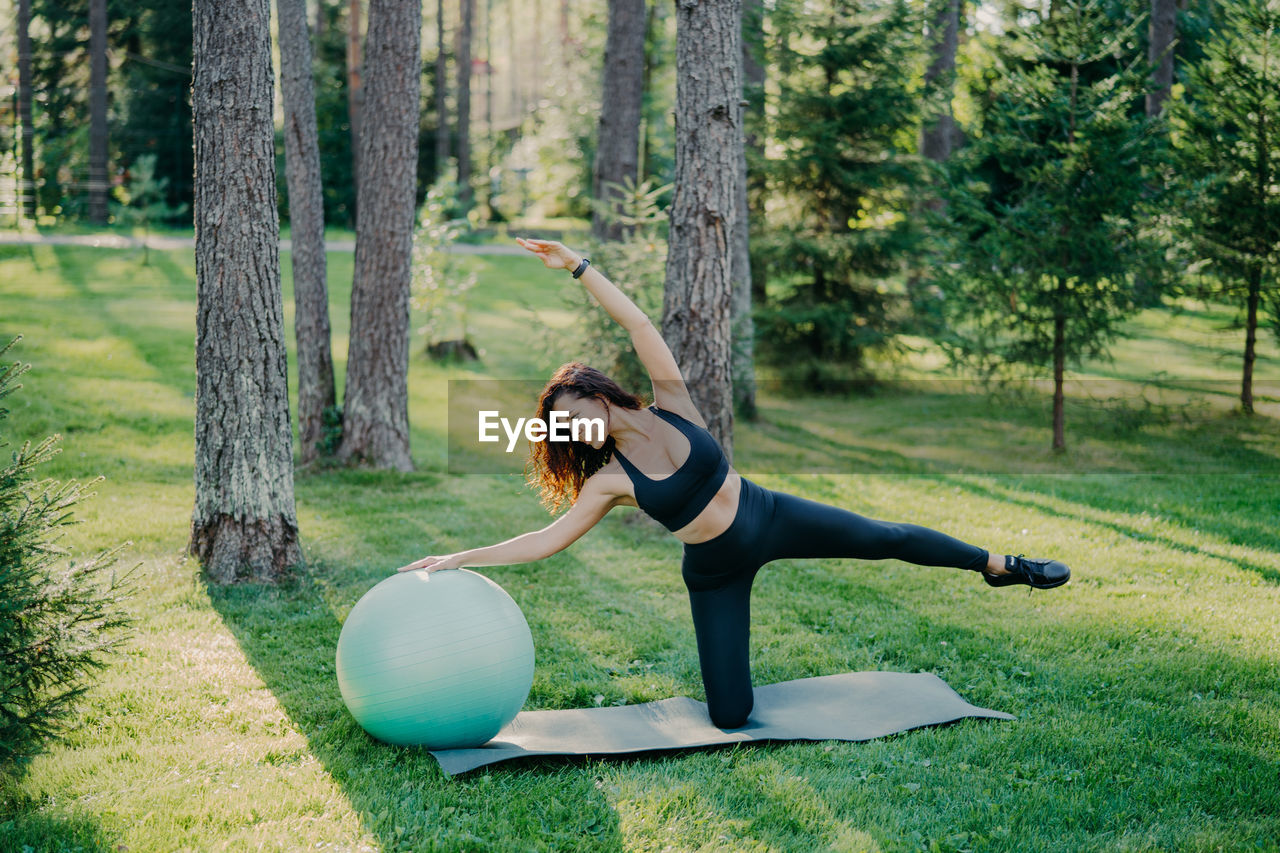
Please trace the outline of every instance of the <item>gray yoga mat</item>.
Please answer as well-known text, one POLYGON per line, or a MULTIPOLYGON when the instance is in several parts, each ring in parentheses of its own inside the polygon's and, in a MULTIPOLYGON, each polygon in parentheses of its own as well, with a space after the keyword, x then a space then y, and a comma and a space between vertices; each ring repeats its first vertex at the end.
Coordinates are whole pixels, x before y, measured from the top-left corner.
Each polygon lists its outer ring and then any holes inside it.
POLYGON ((868 671, 799 679, 754 688, 755 703, 746 727, 725 731, 711 724, 704 703, 684 696, 630 706, 522 712, 483 747, 430 751, 448 776, 511 759, 543 755, 611 755, 770 740, 824 740, 863 741, 923 726, 943 724, 970 716, 1014 720, 1014 715, 970 705, 939 677, 931 673, 868 671))

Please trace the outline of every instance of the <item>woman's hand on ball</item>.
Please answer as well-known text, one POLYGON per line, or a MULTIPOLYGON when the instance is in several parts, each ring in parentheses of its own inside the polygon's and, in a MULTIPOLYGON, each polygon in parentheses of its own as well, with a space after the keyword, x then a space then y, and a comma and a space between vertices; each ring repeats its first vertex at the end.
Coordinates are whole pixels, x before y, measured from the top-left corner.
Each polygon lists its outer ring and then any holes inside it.
POLYGON ((424 569, 429 573, 442 570, 459 568, 461 560, 457 554, 437 556, 427 556, 397 569, 397 572, 403 572, 424 569))
POLYGON ((554 269, 565 269, 574 270, 581 262, 582 258, 573 252, 561 243, 556 241, 529 239, 516 237, 517 242, 524 248, 534 253, 540 257, 547 268, 554 269))

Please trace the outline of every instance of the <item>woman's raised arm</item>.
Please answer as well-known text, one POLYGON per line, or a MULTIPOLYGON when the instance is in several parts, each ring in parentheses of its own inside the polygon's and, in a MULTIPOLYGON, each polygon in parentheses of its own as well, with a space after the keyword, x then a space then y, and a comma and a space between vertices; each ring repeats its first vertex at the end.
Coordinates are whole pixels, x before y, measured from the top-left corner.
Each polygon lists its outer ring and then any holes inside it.
MULTIPOLYGON (((624 293, 595 267, 588 267, 580 279, 583 285, 618 324, 630 333, 637 356, 648 373, 655 388, 655 400, 659 387, 684 399, 688 397, 677 362, 651 319, 624 293)), ((575 270, 583 258, 559 242, 516 238, 523 247, 537 254, 548 268, 575 270)))

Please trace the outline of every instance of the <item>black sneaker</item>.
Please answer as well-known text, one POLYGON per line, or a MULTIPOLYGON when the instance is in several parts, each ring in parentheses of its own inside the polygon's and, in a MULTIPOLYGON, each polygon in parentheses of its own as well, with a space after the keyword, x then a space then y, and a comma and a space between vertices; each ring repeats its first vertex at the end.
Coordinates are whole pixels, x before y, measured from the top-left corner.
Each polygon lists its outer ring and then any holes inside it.
POLYGON ((1042 560, 1028 559, 1020 554, 1016 556, 1006 555, 1005 566, 1007 574, 993 575, 983 571, 983 576, 987 584, 996 587, 1018 584, 1026 584, 1034 588, 1049 589, 1065 584, 1070 578, 1070 568, 1058 560, 1042 560))

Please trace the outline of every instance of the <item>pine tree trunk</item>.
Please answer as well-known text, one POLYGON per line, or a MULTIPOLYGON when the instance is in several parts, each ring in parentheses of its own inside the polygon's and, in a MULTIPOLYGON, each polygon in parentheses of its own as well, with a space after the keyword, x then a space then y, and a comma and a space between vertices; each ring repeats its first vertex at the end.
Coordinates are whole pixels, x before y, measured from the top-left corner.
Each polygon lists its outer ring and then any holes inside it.
POLYGON ((360 0, 349 0, 348 8, 347 59, 347 85, 349 125, 351 139, 352 179, 356 189, 357 203, 351 214, 352 218, 358 223, 359 205, 358 201, 361 176, 361 134, 364 112, 363 108, 364 94, 362 86, 363 57, 362 52, 362 16, 360 0))
POLYGON ((569 23, 570 17, 569 6, 570 0, 559 0, 559 37, 560 51, 561 73, 567 75, 570 61, 569 56, 570 46, 569 23))
POLYGON ((1249 274, 1246 325, 1246 338, 1243 369, 1241 396, 1242 409, 1244 413, 1250 415, 1254 414, 1252 384, 1254 363, 1256 359, 1256 344, 1262 270, 1259 262, 1250 263, 1249 274))
POLYGON ((533 0, 532 40, 531 101, 536 105, 542 97, 542 81, 541 77, 543 68, 541 55, 542 35, 542 0, 533 0))
MULTIPOLYGON (((920 130, 919 149, 921 155, 936 162, 947 162, 950 158, 956 135, 956 127, 950 103, 954 92, 954 76, 958 40, 960 5, 959 0, 933 0, 933 15, 929 21, 928 39, 930 44, 931 60, 924 77, 923 93, 926 100, 939 96, 946 101, 946 107, 931 120, 927 118, 920 130)), ((906 288, 913 299, 920 297, 923 279, 920 268, 913 264, 909 266, 906 288)), ((941 213, 945 208, 945 201, 939 196, 931 196, 922 200, 923 208, 941 213)))
POLYGON ((1174 58, 1173 43, 1176 36, 1176 23, 1177 11, 1176 0, 1151 0, 1151 15, 1149 23, 1149 62, 1155 66, 1152 79, 1153 87, 1146 95, 1146 112, 1149 117, 1155 117, 1161 113, 1164 101, 1170 96, 1174 73, 1174 58))
POLYGON ((195 137, 195 253, 198 297, 196 347, 195 502, 189 547, 214 582, 275 581, 301 561, 294 501, 276 199, 269 0, 251 0, 231 7, 212 0, 194 0, 193 106, 195 137))
POLYGON ((732 240, 737 221, 737 186, 743 141, 741 124, 742 74, 740 0, 720 3, 681 0, 677 4, 677 74, 675 195, 670 210, 670 237, 664 298, 663 333, 673 352, 693 398, 713 434, 732 459, 731 317, 732 313, 732 240))
POLYGON ((351 316, 351 329, 343 421, 343 439, 337 455, 343 460, 360 459, 376 467, 407 471, 413 468, 409 447, 407 392, 409 303, 416 180, 421 51, 421 8, 417 0, 380 0, 370 7, 364 76, 366 119, 361 136, 362 177, 358 187, 358 218, 351 316))
POLYGON ((461 0, 461 23, 457 55, 458 92, 457 97, 457 179, 460 205, 465 212, 471 209, 473 199, 470 181, 471 166, 470 135, 471 109, 471 44, 473 36, 474 0, 461 0))
POLYGON ((305 0, 277 0, 287 182, 291 233, 298 374, 298 410, 300 457, 304 464, 317 458, 323 433, 323 411, 336 404, 326 277, 323 198, 310 43, 307 31, 305 0))
MULTIPOLYGON (((1057 451, 1065 450, 1064 384, 1065 364, 1065 319, 1060 309, 1056 309, 1054 324, 1053 361, 1054 392, 1053 403, 1053 429, 1052 450, 1057 451)), ((1063 280, 1059 279, 1058 286, 1060 293, 1063 289, 1063 280)), ((1063 304, 1060 298, 1059 305, 1063 304)))
POLYGON ((732 236, 731 259, 731 280, 732 390, 736 413, 752 421, 757 417, 754 365, 754 326, 752 316, 752 282, 749 246, 749 211, 747 191, 747 164, 744 147, 740 146, 735 191, 736 216, 732 236))
POLYGON ((486 95, 485 99, 486 159, 485 167, 486 205, 488 217, 490 221, 496 218, 496 212, 493 206, 494 189, 492 178, 494 171, 494 155, 495 143, 493 123, 493 61, 491 30, 492 26, 492 0, 485 0, 484 19, 484 52, 486 95))
POLYGON ((743 130, 741 153, 738 159, 737 200, 736 205, 737 221, 733 234, 732 263, 732 376, 735 413, 748 420, 755 420, 758 415, 754 366, 754 325, 752 317, 753 296, 756 285, 751 263, 749 235, 750 215, 747 150, 754 147, 759 153, 763 147, 755 135, 746 133, 747 110, 762 118, 763 87, 765 80, 765 66, 756 60, 756 52, 761 49, 763 37, 763 0, 744 0, 741 43, 744 87, 739 123, 743 130))
MULTIPOLYGON (((509 52, 508 65, 508 95, 511 106, 509 113, 520 116, 522 121, 525 114, 525 104, 520 87, 521 76, 524 72, 523 63, 519 61, 519 48, 518 31, 515 18, 515 2, 508 0, 507 5, 507 48, 509 52)), ((519 128, 514 131, 518 139, 519 128)))
POLYGON ((447 169, 450 153, 450 134, 447 103, 448 82, 446 55, 446 32, 444 20, 444 0, 437 0, 436 11, 437 54, 435 62, 436 77, 435 84, 435 101, 437 116, 437 123, 435 143, 436 159, 436 175, 443 175, 447 169))
POLYGON ((34 163, 34 126, 32 108, 32 59, 30 33, 31 0, 18 0, 17 28, 19 78, 18 107, 21 130, 21 162, 22 177, 20 193, 21 207, 26 218, 34 220, 36 216, 36 185, 34 163))
POLYGON ((950 105, 953 89, 959 26, 959 0, 933 0, 934 4, 929 33, 931 60, 924 77, 924 92, 932 95, 939 87, 943 88, 942 96, 947 106, 930 121, 922 126, 920 144, 920 154, 937 162, 944 162, 950 158, 955 129, 954 117, 950 105))
MULTIPOLYGON (((605 204, 616 214, 622 211, 621 193, 607 184, 622 184, 627 178, 638 182, 640 117, 644 90, 645 0, 608 0, 608 29, 603 63, 604 67, 597 147, 594 164, 592 196, 598 203, 605 204)), ((619 241, 633 229, 617 221, 609 221, 600 209, 594 209, 592 219, 592 235, 599 241, 619 241)))
MULTIPOLYGON (((745 0, 743 26, 743 73, 747 104, 746 109, 750 114, 763 118, 765 114, 765 98, 766 70, 764 62, 764 10, 762 0, 745 0)), ((762 264, 754 264, 749 270, 752 304, 765 302, 766 293, 767 268, 762 264)), ((763 138, 748 130, 748 126, 744 120, 744 156, 749 152, 757 162, 763 161, 765 156, 763 138)), ((768 189, 763 175, 755 175, 748 171, 745 189, 748 195, 748 207, 750 198, 763 198, 768 189)), ((753 386, 750 406, 741 410, 747 418, 755 417, 754 390, 753 386)), ((754 359, 752 342, 752 364, 754 359)), ((754 374, 751 380, 754 387, 754 374)), ((740 399, 740 407, 744 401, 740 399)))
POLYGON ((107 24, 106 0, 90 0, 89 7, 90 37, 90 139, 89 162, 89 194, 88 217, 95 224, 104 225, 108 222, 107 199, 108 190, 107 83, 107 58, 106 54, 107 24))

